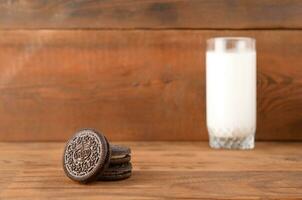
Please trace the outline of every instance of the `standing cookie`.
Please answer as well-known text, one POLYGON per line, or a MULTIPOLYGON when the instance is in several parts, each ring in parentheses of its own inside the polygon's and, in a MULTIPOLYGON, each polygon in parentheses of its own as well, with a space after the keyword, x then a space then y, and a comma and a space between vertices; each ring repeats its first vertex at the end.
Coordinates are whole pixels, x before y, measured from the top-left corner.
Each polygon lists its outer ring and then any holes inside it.
POLYGON ((110 155, 111 153, 109 144, 106 138, 101 134, 94 130, 90 129, 83 129, 75 134, 67 143, 65 147, 63 159, 63 167, 65 174, 71 179, 83 183, 85 183, 96 180, 101 173, 108 167, 110 160, 110 155))

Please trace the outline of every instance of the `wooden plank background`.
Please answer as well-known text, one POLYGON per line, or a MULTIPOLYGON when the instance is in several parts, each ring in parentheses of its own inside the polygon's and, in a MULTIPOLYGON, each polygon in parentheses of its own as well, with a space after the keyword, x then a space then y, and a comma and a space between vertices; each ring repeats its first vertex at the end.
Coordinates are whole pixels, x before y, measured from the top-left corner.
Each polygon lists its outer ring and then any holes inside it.
POLYGON ((0 3, 0 28, 24 28, 37 29, 44 28, 58 29, 75 28, 130 29, 140 28, 153 29, 177 28, 188 29, 261 29, 273 29, 288 28, 293 29, 302 28, 302 0, 113 0, 103 1, 99 0, 79 1, 57 0, 48 1, 38 0, 24 0, 20 1, 2 0, 0 3))
POLYGON ((220 1, 216 0, 190 1, 153 0, 147 1, 122 0, 102 1, 35 1, 1 1, 0 6, 0 141, 65 141, 77 128, 92 127, 103 131, 110 140, 194 140, 207 140, 207 133, 205 123, 205 72, 204 67, 205 39, 216 36, 248 36, 257 38, 258 68, 258 99, 257 140, 302 140, 302 19, 302 1, 255 1, 220 1))

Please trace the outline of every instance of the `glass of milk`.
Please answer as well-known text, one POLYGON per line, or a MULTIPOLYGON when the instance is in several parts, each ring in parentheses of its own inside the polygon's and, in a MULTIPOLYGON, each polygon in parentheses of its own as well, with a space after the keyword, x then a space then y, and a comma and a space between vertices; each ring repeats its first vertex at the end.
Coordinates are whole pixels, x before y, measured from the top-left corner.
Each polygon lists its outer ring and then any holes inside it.
POLYGON ((256 48, 255 39, 246 37, 219 37, 207 39, 206 64, 206 96, 207 126, 209 134, 209 143, 212 148, 243 149, 250 149, 254 148, 254 142, 256 127, 256 48))

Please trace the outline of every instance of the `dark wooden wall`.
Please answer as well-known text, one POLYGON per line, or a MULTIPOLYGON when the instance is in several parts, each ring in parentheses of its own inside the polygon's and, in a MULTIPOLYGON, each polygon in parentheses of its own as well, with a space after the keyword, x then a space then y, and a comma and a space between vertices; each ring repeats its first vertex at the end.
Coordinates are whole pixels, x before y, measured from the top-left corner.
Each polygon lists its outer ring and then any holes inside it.
POLYGON ((302 140, 302 1, 298 0, 160 0, 143 1, 139 0, 76 1, 56 0, 52 1, 32 0, 15 1, 5 0, 0 2, 0 141, 58 141, 65 140, 77 129, 84 127, 93 127, 103 131, 110 140, 207 140, 205 120, 205 72, 204 67, 205 39, 215 36, 248 36, 257 38, 258 68, 258 115, 257 140, 302 140))

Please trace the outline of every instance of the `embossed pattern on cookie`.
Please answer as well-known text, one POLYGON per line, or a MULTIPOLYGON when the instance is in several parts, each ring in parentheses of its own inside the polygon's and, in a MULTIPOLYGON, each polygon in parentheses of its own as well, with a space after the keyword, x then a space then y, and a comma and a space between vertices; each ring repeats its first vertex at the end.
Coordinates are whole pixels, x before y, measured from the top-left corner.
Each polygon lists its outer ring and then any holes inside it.
POLYGON ((105 137, 93 130, 89 129, 85 129, 78 132, 70 139, 66 145, 64 153, 63 162, 63 167, 65 172, 68 177, 74 180, 82 182, 87 182, 91 181, 96 178, 96 176, 102 172, 109 163, 110 154, 109 145, 105 137))

